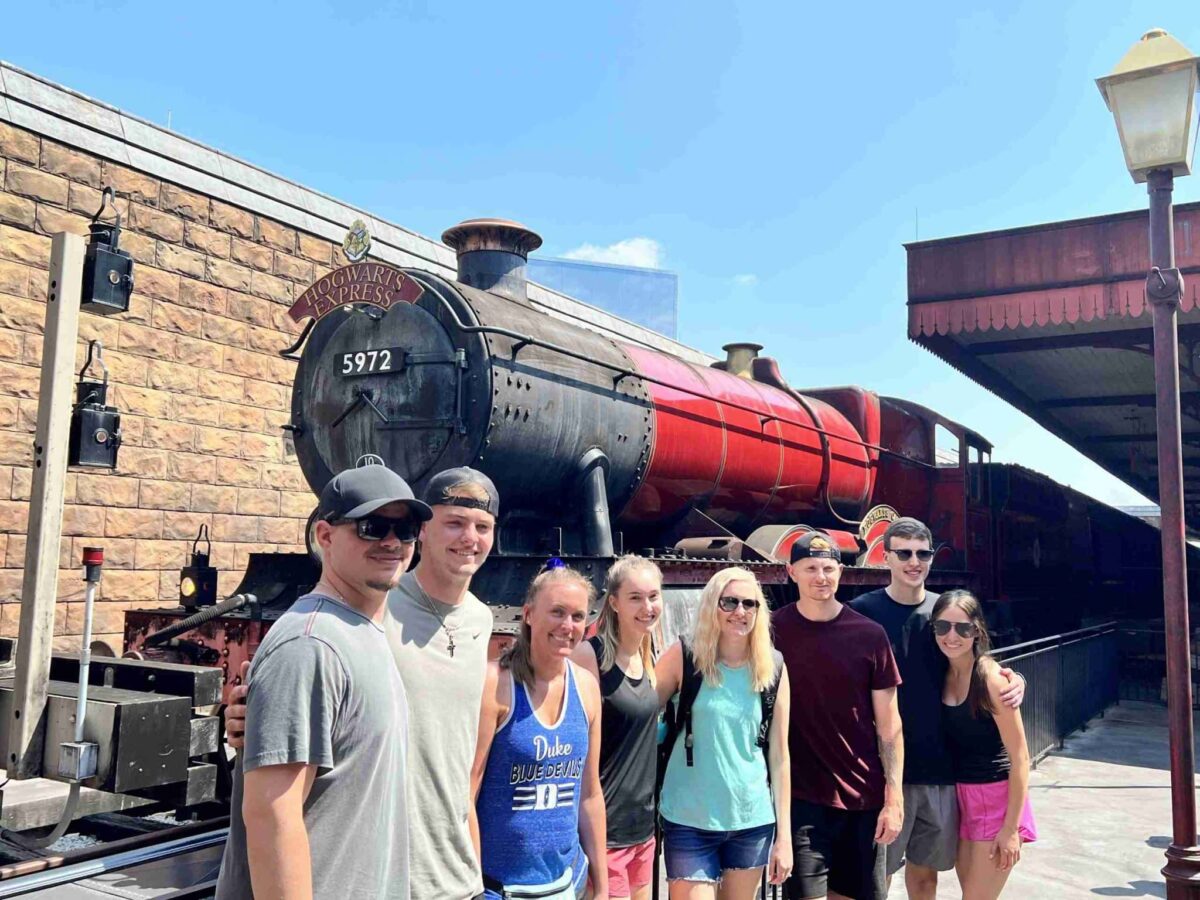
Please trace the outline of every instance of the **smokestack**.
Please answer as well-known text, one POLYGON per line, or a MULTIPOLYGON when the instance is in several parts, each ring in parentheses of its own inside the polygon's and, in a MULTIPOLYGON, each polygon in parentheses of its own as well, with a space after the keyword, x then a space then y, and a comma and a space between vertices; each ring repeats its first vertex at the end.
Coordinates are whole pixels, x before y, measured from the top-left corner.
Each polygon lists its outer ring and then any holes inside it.
POLYGON ((457 280, 471 286, 523 301, 527 299, 526 265, 528 253, 542 246, 542 237, 519 223, 501 219, 482 218, 467 220, 445 231, 441 240, 457 252, 457 280))
POLYGON ((758 357, 759 352, 763 349, 762 345, 750 342, 724 344, 723 349, 727 354, 726 371, 734 375, 748 379, 753 379, 752 369, 754 360, 758 357))

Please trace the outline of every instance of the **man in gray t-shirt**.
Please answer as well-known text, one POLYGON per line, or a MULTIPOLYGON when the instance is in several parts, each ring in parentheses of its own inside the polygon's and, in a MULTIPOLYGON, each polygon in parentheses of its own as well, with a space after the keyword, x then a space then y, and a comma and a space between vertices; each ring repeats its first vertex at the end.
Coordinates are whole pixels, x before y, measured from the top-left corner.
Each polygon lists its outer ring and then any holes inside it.
MULTIPOLYGON (((267 766, 316 768, 302 811, 310 858, 312 897, 408 898, 407 796, 405 791, 408 715, 403 684, 395 667, 384 663, 389 653, 382 626, 331 597, 314 592, 301 598, 274 624, 257 652, 251 671, 247 741, 234 772, 232 810, 243 808, 245 776, 267 766)), ((253 897, 247 830, 253 823, 234 813, 217 891, 218 900, 253 897)))
POLYGON ((235 769, 230 830, 217 887, 218 900, 237 900, 281 896, 409 900, 408 707, 400 671, 388 663, 390 651, 383 627, 388 591, 396 585, 412 559, 418 528, 432 514, 398 475, 379 465, 340 472, 322 491, 315 537, 322 551, 322 576, 312 593, 300 598, 269 630, 250 668, 246 742, 235 769))
MULTIPOLYGON (((413 572, 404 576, 388 597, 384 627, 393 658, 406 687, 409 706, 408 778, 411 885, 412 900, 470 900, 483 892, 482 878, 469 827, 470 781, 493 617, 490 609, 470 592, 470 580, 491 552, 500 499, 492 480, 477 470, 463 467, 444 471, 432 477, 423 496, 432 514, 421 530, 421 561, 413 572)), ((225 717, 231 746, 238 746, 246 715, 240 688, 235 688, 225 717)))

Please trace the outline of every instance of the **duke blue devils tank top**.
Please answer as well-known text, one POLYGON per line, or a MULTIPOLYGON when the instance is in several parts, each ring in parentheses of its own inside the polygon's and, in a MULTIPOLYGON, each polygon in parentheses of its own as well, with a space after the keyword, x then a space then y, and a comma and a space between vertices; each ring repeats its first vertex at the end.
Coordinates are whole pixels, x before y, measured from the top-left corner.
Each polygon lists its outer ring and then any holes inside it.
POLYGON ((512 687, 510 714, 494 737, 480 790, 477 809, 481 841, 482 865, 488 897, 501 897, 500 884, 513 896, 546 897, 575 897, 586 883, 587 862, 579 842, 578 814, 582 774, 588 750, 588 721, 575 681, 574 665, 568 662, 563 704, 557 723, 547 728, 535 715, 526 687, 507 673, 512 687), (519 886, 530 890, 514 891, 519 886))

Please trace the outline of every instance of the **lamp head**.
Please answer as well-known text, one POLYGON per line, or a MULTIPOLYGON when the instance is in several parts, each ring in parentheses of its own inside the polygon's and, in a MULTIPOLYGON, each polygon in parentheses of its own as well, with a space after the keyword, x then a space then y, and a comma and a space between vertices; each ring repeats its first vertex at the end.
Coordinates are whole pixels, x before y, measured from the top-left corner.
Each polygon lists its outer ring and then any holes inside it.
POLYGON ((1196 97, 1200 59, 1164 30, 1152 28, 1125 55, 1110 74, 1095 80, 1116 123, 1127 167, 1135 182, 1144 183, 1149 172, 1158 169, 1170 170, 1175 175, 1190 175, 1196 135, 1196 97))

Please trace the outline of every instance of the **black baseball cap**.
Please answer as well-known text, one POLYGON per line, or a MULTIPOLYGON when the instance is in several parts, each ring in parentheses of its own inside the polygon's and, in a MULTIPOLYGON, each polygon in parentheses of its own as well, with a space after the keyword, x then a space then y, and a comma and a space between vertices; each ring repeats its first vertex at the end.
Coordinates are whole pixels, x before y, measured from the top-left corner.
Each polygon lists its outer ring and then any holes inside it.
POLYGON ((790 555, 790 562, 794 563, 805 558, 829 558, 841 562, 841 552, 832 539, 823 533, 816 531, 812 531, 803 535, 792 544, 790 555))
POLYGON ((339 520, 364 518, 391 503, 404 503, 416 519, 427 522, 433 513, 427 504, 417 499, 407 482, 392 470, 382 465, 373 464, 345 470, 334 476, 321 491, 318 510, 319 518, 332 522, 339 520))
POLYGON ((468 467, 457 467, 440 472, 431 478, 424 493, 424 500, 429 506, 448 505, 479 509, 489 513, 495 517, 499 516, 499 494, 492 480, 482 472, 468 467), (476 486, 486 494, 486 500, 456 491, 465 486, 476 486))

